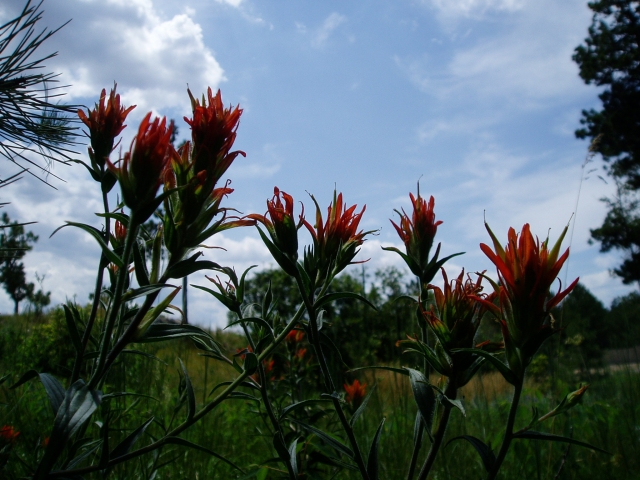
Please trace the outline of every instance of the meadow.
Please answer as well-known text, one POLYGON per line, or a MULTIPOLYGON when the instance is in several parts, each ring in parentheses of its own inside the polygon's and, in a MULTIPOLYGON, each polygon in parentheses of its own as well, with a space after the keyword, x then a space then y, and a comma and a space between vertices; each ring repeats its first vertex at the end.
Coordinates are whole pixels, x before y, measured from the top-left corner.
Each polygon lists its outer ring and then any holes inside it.
MULTIPOLYGON (((532 407, 543 413, 554 408, 564 395, 582 382, 589 380, 590 387, 581 404, 565 414, 553 418, 547 426, 547 432, 577 437, 612 453, 607 455, 574 445, 526 440, 515 441, 498 478, 551 479, 637 479, 640 468, 640 379, 636 359, 630 358, 616 369, 558 371, 553 377, 532 374, 527 382, 516 427, 527 424, 532 407)), ((220 454, 243 469, 242 473, 208 452, 172 445, 111 469, 110 479, 274 479, 286 475, 272 444, 273 433, 262 404, 239 396, 223 403, 183 435, 185 439, 220 454)), ((64 323, 63 312, 59 309, 39 318, 6 316, 0 318, 0 372, 3 376, 1 388, 0 424, 12 426, 19 434, 13 442, 13 447, 0 461, 3 479, 23 478, 42 455, 53 418, 44 389, 39 382, 29 382, 15 389, 8 387, 30 368, 56 373, 63 381, 72 366, 73 352, 64 323)), ((202 405, 213 387, 233 377, 236 372, 232 368, 202 356, 189 340, 142 345, 140 354, 124 355, 114 367, 107 387, 110 392, 136 391, 138 395, 123 395, 110 400, 112 409, 111 432, 118 432, 119 438, 111 438, 112 447, 132 432, 132 426, 152 418, 139 443, 156 439, 166 427, 185 415, 178 394, 181 377, 180 357, 189 372, 198 405, 202 405)), ((354 425, 361 444, 370 444, 380 418, 386 418, 379 449, 382 479, 404 479, 412 450, 416 406, 407 377, 388 371, 370 370, 357 373, 357 377, 370 388, 376 386, 366 411, 354 425)), ((499 374, 487 368, 460 391, 467 416, 456 410, 452 416, 444 444, 459 435, 472 435, 498 445, 512 390, 499 374)), ((430 478, 437 479, 483 478, 484 470, 480 458, 468 442, 457 440, 446 446, 434 465, 430 478)), ((329 466, 321 460, 329 447, 311 434, 298 443, 298 457, 306 479, 356 479, 360 473, 345 465, 329 466)), ((299 412, 298 418, 316 417, 316 425, 339 436, 339 426, 334 412, 321 403, 312 403, 299 412)), ((228 331, 211 332, 230 354, 243 345, 242 336, 228 331)), ((286 437, 303 436, 299 426, 292 422, 286 423, 286 437)), ((95 421, 88 427, 87 436, 99 437, 100 422, 95 421)), ((82 446, 89 456, 99 456, 90 446, 82 446)), ((103 478, 103 473, 97 472, 84 478, 103 478)), ((432 375, 431 382, 437 386, 442 379, 432 375)), ((425 457, 428 444, 426 440, 421 453, 425 457)))

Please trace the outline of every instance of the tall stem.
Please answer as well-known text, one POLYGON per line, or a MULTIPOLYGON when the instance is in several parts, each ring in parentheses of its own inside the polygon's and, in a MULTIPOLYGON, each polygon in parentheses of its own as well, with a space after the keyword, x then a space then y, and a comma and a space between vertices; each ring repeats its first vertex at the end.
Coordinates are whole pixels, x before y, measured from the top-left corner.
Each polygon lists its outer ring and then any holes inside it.
MULTIPOLYGON (((92 308, 81 342, 81 349, 77 353, 72 372, 70 384, 74 383, 79 377, 85 352, 95 321, 100 303, 103 282, 104 270, 108 266, 108 261, 102 253, 99 262, 98 271, 94 293, 92 308)), ((110 219, 107 215, 105 218, 105 242, 109 244, 110 226, 110 219)), ((108 194, 103 191, 103 206, 105 214, 109 212, 108 194)))
POLYGON ((89 383, 89 388, 93 389, 99 383, 104 372, 103 370, 108 352, 112 335, 121 305, 123 292, 126 280, 129 274, 128 270, 129 258, 131 254, 133 244, 137 235, 138 225, 133 211, 130 217, 122 258, 123 266, 118 272, 114 297, 108 312, 99 353, 98 361, 96 367, 89 383))
MULTIPOLYGON (((319 362, 326 388, 329 394, 334 394, 336 391, 335 384, 332 378, 325 358, 320 343, 317 325, 317 320, 315 308, 313 304, 313 293, 308 296, 304 294, 305 290, 301 280, 298 275, 296 278, 309 318, 311 338, 311 342, 319 362)), ((354 453, 355 460, 361 475, 364 480, 369 480, 367 469, 352 428, 345 414, 339 399, 331 395, 333 406, 346 433, 354 453)))
POLYGON ((511 405, 507 422, 505 433, 502 444, 493 467, 488 476, 487 475, 487 480, 491 480, 495 479, 508 451, 511 441, 513 438, 513 429, 515 422, 519 402, 522 391, 523 381, 521 378, 515 386, 514 394, 511 405))
MULTIPOLYGON (((443 412, 434 436, 434 440, 432 444, 427 457, 419 475, 419 480, 425 480, 427 477, 433 465, 438 452, 442 444, 446 431, 452 408, 451 403, 447 402, 443 404, 443 412)), ((445 391, 445 396, 451 400, 455 400, 458 393, 454 383, 450 379, 445 391)))

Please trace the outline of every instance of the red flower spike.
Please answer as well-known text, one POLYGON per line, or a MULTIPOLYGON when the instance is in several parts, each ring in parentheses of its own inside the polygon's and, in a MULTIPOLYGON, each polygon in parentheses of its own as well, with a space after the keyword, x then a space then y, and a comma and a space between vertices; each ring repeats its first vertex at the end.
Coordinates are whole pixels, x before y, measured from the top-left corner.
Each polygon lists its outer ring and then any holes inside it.
POLYGON ((366 204, 359 213, 354 213, 357 205, 346 208, 341 193, 336 196, 335 190, 332 204, 328 207, 327 218, 323 226, 323 220, 320 208, 313 196, 313 200, 316 205, 316 224, 312 227, 305 219, 301 220, 312 236, 314 245, 313 254, 322 276, 329 274, 335 275, 351 263, 365 239, 364 237, 374 231, 358 231, 358 227, 366 207, 366 204), (333 265, 333 272, 328 271, 333 265))
POLYGON ((79 119, 88 127, 93 153, 94 161, 102 167, 113 149, 115 139, 126 126, 124 122, 127 116, 136 106, 124 107, 120 105, 120 95, 115 93, 117 85, 114 85, 107 99, 105 88, 102 90, 99 101, 93 110, 87 110, 86 115, 80 108, 77 112, 79 119))
POLYGON ((429 258, 438 226, 444 222, 436 220, 434 211, 435 201, 431 195, 428 202, 421 196, 418 184, 418 194, 416 198, 411 192, 410 197, 413 209, 411 217, 404 211, 395 210, 400 218, 399 225, 392 220, 391 222, 405 246, 405 254, 394 247, 383 247, 384 250, 393 251, 399 254, 403 259, 413 274, 419 278, 423 289, 431 282, 438 270, 446 261, 459 253, 438 260, 440 249, 439 243, 433 258, 429 258))
MULTIPOLYGON (((483 274, 478 274, 478 278, 474 281, 468 274, 465 280, 464 268, 456 279, 449 281, 445 271, 441 269, 444 280, 444 285, 443 289, 434 285, 428 285, 428 289, 432 290, 434 294, 434 302, 429 310, 423 310, 421 305, 423 317, 436 336, 443 349, 451 357, 451 362, 447 365, 443 362, 439 371, 444 372, 456 382, 458 387, 463 386, 470 378, 465 372, 477 358, 466 352, 451 352, 459 348, 472 348, 474 344, 474 339, 482 318, 494 296, 484 294, 482 284, 483 274)), ((497 346, 486 343, 487 348, 493 348, 497 346)))
POLYGON ((343 385, 346 392, 346 400, 352 407, 355 411, 362 403, 366 394, 366 384, 361 384, 357 378, 352 384, 345 384, 343 385))
POLYGON ((7 443, 11 443, 17 440, 18 436, 20 435, 20 431, 16 431, 14 427, 9 425, 5 425, 0 428, 0 438, 4 440, 7 443))
POLYGON ((108 167, 119 180, 125 204, 133 211, 144 210, 143 218, 137 220, 144 221, 155 209, 155 205, 147 212, 155 198, 158 189, 165 179, 165 170, 170 158, 172 147, 170 143, 171 133, 171 127, 166 125, 166 118, 161 119, 157 118, 150 122, 151 113, 148 113, 141 122, 138 133, 132 142, 131 147, 117 167, 107 160, 108 167))
POLYGON ((243 111, 238 107, 225 109, 222 102, 220 89, 214 97, 210 87, 207 91, 208 105, 204 95, 201 103, 188 91, 191 100, 193 111, 193 119, 183 118, 191 128, 192 132, 194 172, 207 171, 207 176, 211 183, 211 188, 215 185, 238 155, 247 156, 243 151, 230 152, 236 137, 236 133, 239 123, 239 119, 243 111))
POLYGON ((303 330, 293 330, 289 332, 285 338, 285 342, 294 344, 298 343, 303 340, 305 334, 303 330))
POLYGON ((301 224, 304 217, 304 206, 300 215, 300 222, 296 224, 293 211, 294 207, 294 201, 292 196, 281 190, 277 187, 274 187, 274 194, 271 200, 267 200, 267 211, 265 215, 251 214, 246 217, 258 221, 264 225, 267 229, 275 246, 292 260, 296 261, 298 257, 298 240, 297 231, 301 224), (283 202, 280 197, 285 201, 283 202))
POLYGON ((566 226, 552 249, 548 249, 548 238, 542 243, 531 234, 529 224, 525 224, 519 236, 513 228, 509 228, 507 245, 503 248, 487 224, 484 223, 493 241, 495 252, 486 244, 481 244, 480 248, 496 266, 501 285, 493 284, 500 302, 500 318, 504 322, 503 329, 506 344, 513 344, 515 348, 522 350, 522 367, 526 367, 531 358, 546 338, 557 331, 549 321, 550 311, 556 306, 573 290, 579 279, 575 279, 564 291, 561 284, 558 293, 548 299, 550 289, 569 254, 569 248, 559 257, 560 247, 568 229, 566 226))

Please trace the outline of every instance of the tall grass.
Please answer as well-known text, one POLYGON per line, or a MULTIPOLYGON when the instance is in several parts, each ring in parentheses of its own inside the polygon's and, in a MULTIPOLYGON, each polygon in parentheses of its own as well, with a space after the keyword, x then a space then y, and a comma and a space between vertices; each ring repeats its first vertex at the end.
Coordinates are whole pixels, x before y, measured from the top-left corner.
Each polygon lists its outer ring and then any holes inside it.
MULTIPOLYGON (((507 479, 636 479, 640 470, 640 375, 632 368, 623 368, 603 374, 591 374, 591 385, 582 405, 550 421, 543 429, 548 432, 575 437, 608 450, 611 456, 576 446, 527 440, 515 441, 498 478, 507 479)), ((284 473, 273 449, 271 428, 259 403, 231 398, 186 433, 185 438, 228 458, 245 469, 243 475, 219 459, 204 452, 172 446, 116 467, 109 477, 115 479, 152 478, 152 472, 159 467, 156 479, 276 479, 284 473)), ((0 387, 0 425, 11 425, 21 433, 10 449, 0 457, 0 477, 10 479, 23 476, 42 454, 53 416, 41 384, 33 381, 13 390, 8 388, 31 362, 64 377, 70 366, 65 362, 63 328, 54 313, 46 320, 26 325, 21 317, 0 318, 0 376, 11 375, 0 387)), ((197 403, 203 403, 214 386, 235 376, 231 368, 203 357, 186 341, 146 345, 139 354, 129 354, 113 367, 109 392, 139 392, 145 396, 124 395, 111 399, 113 413, 111 424, 121 436, 109 440, 112 447, 138 426, 156 414, 145 435, 153 438, 185 414, 176 391, 181 379, 178 357, 184 362, 195 388, 197 403)), ((408 379, 395 373, 377 370, 364 372, 359 379, 375 391, 365 413, 356 423, 356 433, 362 449, 366 452, 381 419, 386 418, 380 449, 381 479, 404 479, 413 447, 413 432, 416 409, 408 379)), ((473 379, 460 393, 467 415, 455 409, 444 444, 461 435, 472 435, 490 443, 494 448, 498 445, 509 406, 511 389, 498 374, 488 371, 473 379)), ((448 443, 439 456, 429 478, 438 479, 483 478, 484 469, 478 456, 470 444, 462 439, 448 443)), ((522 404, 543 413, 553 409, 567 392, 575 389, 580 380, 573 372, 564 372, 563 379, 542 391, 534 382, 526 386, 522 404)), ((358 472, 335 467, 308 473, 305 478, 357 479, 358 472)), ((243 341, 232 333, 215 332, 217 339, 232 353, 243 341)), ((515 428, 526 425, 532 416, 522 407, 515 428)), ((329 432, 337 420, 329 412, 320 423, 329 432)), ((422 446, 422 461, 430 445, 427 439, 422 446)), ((286 433, 294 435, 297 427, 291 422, 286 433)), ((88 428, 100 430, 97 421, 88 428)), ((437 385, 440 379, 432 376, 431 381, 437 385)), ((85 478, 103 478, 95 473, 85 478)))

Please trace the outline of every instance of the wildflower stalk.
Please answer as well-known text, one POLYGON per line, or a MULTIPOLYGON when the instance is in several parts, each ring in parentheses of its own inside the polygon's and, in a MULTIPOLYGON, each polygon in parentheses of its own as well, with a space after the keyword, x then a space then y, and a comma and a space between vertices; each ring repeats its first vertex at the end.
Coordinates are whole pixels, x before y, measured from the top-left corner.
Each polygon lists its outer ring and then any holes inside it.
MULTIPOLYGON (((94 291, 94 297, 91 312, 81 340, 81 349, 77 354, 73 368, 70 384, 73 384, 79 377, 85 352, 95 321, 100 303, 104 274, 104 270, 109 263, 103 253, 99 258, 98 273, 96 279, 96 283, 94 291)), ((105 216, 105 243, 109 243, 110 225, 110 218, 105 216)), ((105 214, 109 212, 108 196, 106 192, 102 192, 103 204, 105 214)))
MULTIPOLYGON (((419 480, 426 480, 427 477, 433 465, 444 438, 453 406, 450 402, 444 402, 443 407, 443 411, 434 435, 434 439, 427 457, 418 477, 419 480)), ((449 380, 449 381, 445 390, 445 396, 451 400, 455 400, 457 395, 457 389, 453 381, 449 380)))
MULTIPOLYGON (((305 307, 309 316, 310 334, 311 343, 314 349, 319 362, 326 389, 330 392, 333 405, 353 450, 356 463, 361 475, 364 480, 369 480, 366 466, 352 428, 345 414, 339 399, 335 397, 336 388, 332 378, 323 352, 320 343, 316 312, 313 299, 313 292, 308 296, 304 294, 305 290, 302 280, 299 274, 295 276, 298 286, 303 298, 305 307)), ((325 282, 321 296, 328 287, 329 282, 325 282)))
MULTIPOLYGON (((87 474, 92 472, 109 469, 119 464, 161 448, 168 444, 171 438, 175 437, 207 415, 221 403, 246 380, 250 373, 246 371, 241 374, 229 385, 213 400, 205 406, 190 419, 186 420, 181 424, 177 426, 163 437, 146 446, 117 457, 109 461, 106 466, 98 464, 80 468, 54 472, 49 473, 49 479, 64 477, 68 477, 87 474)), ((289 332, 293 330, 300 320, 306 308, 302 304, 285 328, 274 340, 258 357, 259 363, 269 356, 284 340, 289 332)))
POLYGON ((514 393, 509 412, 505 432, 501 446, 492 469, 487 477, 487 480, 491 480, 495 479, 505 458, 514 435, 513 430, 517 413, 518 406, 522 391, 523 385, 523 378, 520 378, 515 386, 514 393))
MULTIPOLYGON (((266 412, 273 427, 280 439, 282 445, 285 445, 285 437, 281 426, 273 410, 273 407, 269 398, 267 390, 267 379, 264 367, 262 361, 258 361, 257 371, 258 371, 260 382, 259 388, 266 412)), ((253 352, 256 352, 256 345, 248 330, 246 323, 242 321, 241 325, 253 352)), ((291 480, 296 480, 296 475, 293 469, 291 462, 288 458, 282 458, 278 451, 278 454, 287 468, 291 480)), ((234 312, 240 320, 243 320, 244 316, 239 305, 234 312)))
POLYGON ((106 360, 112 335, 121 305, 124 288, 126 279, 129 274, 128 269, 129 260, 134 242, 136 239, 138 228, 138 222, 134 211, 132 211, 129 221, 122 259, 123 267, 119 269, 114 292, 114 296, 108 311, 99 352, 98 362, 97 363, 89 383, 89 389, 95 388, 102 380, 106 360))

